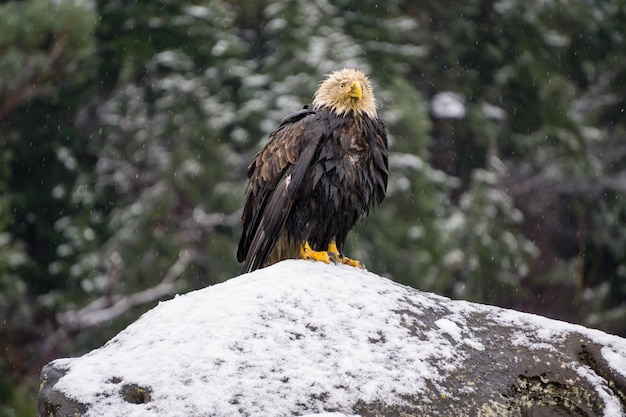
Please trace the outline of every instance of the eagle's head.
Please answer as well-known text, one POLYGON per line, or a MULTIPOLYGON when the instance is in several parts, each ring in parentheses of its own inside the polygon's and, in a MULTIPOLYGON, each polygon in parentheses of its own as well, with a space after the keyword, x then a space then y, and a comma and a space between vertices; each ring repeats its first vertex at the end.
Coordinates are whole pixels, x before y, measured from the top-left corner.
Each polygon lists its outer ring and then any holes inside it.
POLYGON ((340 116, 353 112, 360 114, 364 114, 372 118, 377 118, 376 104, 372 86, 370 81, 362 71, 355 69, 346 68, 329 73, 326 77, 320 84, 314 95, 313 104, 315 108, 321 108, 325 107, 333 110, 340 116))

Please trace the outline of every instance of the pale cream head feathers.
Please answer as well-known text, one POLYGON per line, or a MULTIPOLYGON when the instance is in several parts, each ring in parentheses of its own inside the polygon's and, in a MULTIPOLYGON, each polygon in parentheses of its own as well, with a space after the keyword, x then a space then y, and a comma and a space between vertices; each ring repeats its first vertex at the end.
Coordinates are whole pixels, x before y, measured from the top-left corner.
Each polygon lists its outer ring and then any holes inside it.
POLYGON ((338 115, 342 116, 352 111, 359 114, 364 114, 372 118, 377 118, 376 104, 372 86, 370 81, 362 71, 349 68, 344 69, 332 72, 322 81, 314 95, 313 105, 317 109, 325 107, 334 110, 338 115))

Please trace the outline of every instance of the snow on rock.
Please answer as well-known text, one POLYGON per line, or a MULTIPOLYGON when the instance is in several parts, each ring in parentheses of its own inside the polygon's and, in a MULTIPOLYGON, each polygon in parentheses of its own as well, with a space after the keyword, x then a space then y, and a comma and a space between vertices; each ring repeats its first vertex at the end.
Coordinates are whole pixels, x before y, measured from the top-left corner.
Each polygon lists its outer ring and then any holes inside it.
POLYGON ((312 416, 335 417, 386 415, 519 415, 525 410, 572 410, 582 415, 624 416, 626 391, 626 340, 602 332, 532 315, 444 298, 406 287, 360 269, 296 260, 283 262, 159 304, 103 346, 81 357, 55 360, 43 368, 39 415, 70 416, 76 413, 87 416, 312 416))

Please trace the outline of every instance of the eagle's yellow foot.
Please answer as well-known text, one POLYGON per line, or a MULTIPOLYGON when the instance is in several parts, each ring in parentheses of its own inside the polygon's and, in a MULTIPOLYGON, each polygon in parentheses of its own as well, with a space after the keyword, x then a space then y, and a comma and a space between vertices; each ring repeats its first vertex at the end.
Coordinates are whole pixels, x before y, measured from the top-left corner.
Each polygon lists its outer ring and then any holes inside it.
POLYGON ((301 259, 319 261, 329 264, 332 262, 337 264, 337 259, 334 255, 326 251, 316 251, 311 248, 308 242, 304 242, 306 243, 300 247, 300 255, 301 259))
POLYGON ((362 269, 365 269, 365 267, 363 263, 357 260, 354 260, 350 258, 346 257, 342 257, 342 263, 350 266, 362 269))
POLYGON ((364 269, 364 265, 360 261, 351 259, 342 255, 339 251, 334 240, 328 246, 327 251, 316 251, 311 248, 308 242, 300 247, 300 259, 319 261, 323 262, 327 264, 334 263, 340 263, 359 268, 364 269))
POLYGON ((360 261, 351 259, 340 254, 338 249, 334 240, 329 243, 328 248, 328 253, 332 255, 337 261, 350 266, 359 268, 364 269, 364 265, 360 261))

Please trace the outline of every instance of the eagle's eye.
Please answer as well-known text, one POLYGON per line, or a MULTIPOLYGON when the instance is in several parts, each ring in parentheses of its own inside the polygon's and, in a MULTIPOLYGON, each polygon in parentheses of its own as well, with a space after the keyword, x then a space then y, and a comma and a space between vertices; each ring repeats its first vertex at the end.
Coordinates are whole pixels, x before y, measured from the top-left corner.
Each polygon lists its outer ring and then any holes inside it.
POLYGON ((339 85, 340 89, 342 89, 346 86, 344 85, 346 84, 342 83, 339 85))

